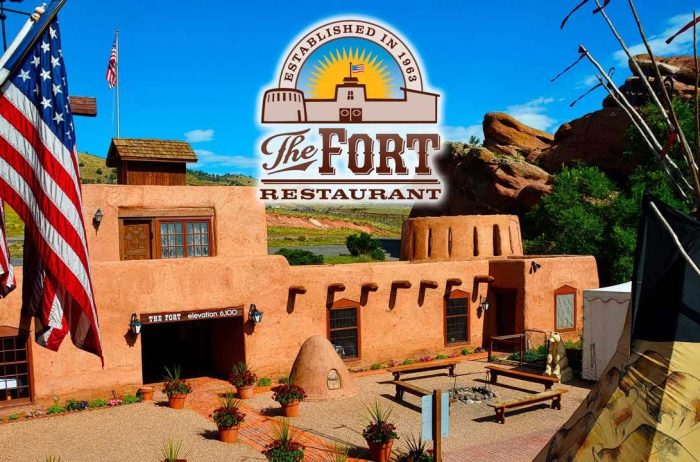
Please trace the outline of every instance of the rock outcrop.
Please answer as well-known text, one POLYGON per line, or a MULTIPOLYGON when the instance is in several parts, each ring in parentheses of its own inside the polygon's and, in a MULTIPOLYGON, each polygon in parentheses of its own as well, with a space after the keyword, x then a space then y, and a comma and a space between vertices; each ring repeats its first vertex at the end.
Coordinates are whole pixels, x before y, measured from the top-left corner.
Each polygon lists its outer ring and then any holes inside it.
POLYGON ((553 140, 553 135, 528 126, 520 122, 508 114, 496 112, 486 114, 483 121, 484 143, 484 147, 493 152, 513 156, 521 155, 525 157, 550 147, 553 140))
POLYGON ((548 172, 554 172, 560 170, 563 165, 571 165, 578 162, 582 162, 591 165, 596 165, 603 170, 613 174, 627 174, 633 171, 635 166, 629 162, 623 161, 623 152, 625 148, 625 134, 630 125, 629 119, 622 109, 615 107, 610 107, 587 114, 580 118, 564 124, 556 132, 552 146, 544 151, 535 152, 526 159, 538 165, 548 172))
POLYGON ((551 176, 545 171, 534 165, 530 164, 521 157, 493 153, 485 148, 471 147, 462 143, 446 143, 436 158, 436 167, 446 182, 444 198, 438 205, 426 206, 414 206, 410 216, 464 215, 469 214, 507 214, 524 212, 537 203, 542 195, 551 192, 551 176))

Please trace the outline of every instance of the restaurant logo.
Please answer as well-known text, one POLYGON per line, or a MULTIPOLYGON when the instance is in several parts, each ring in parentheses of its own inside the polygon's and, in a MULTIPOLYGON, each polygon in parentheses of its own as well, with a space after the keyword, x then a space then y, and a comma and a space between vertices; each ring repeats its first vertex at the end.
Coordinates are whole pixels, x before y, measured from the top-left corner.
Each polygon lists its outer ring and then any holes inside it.
POLYGON ((440 136, 437 130, 440 94, 427 90, 418 58, 404 39, 379 22, 356 18, 335 20, 314 26, 299 36, 284 55, 274 84, 262 91, 260 99, 260 122, 263 133, 260 143, 260 199, 273 202, 328 202, 349 201, 406 203, 439 201, 442 193, 442 182, 433 168, 432 156, 440 147, 440 136))

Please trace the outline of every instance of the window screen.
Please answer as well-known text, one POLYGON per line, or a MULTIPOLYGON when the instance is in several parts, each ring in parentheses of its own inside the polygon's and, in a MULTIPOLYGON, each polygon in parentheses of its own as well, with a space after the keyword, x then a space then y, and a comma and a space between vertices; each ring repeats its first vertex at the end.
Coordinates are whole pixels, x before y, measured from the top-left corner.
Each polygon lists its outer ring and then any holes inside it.
POLYGON ((575 309, 574 304, 575 298, 575 294, 571 293, 572 294, 560 294, 556 295, 556 329, 559 330, 573 329, 575 326, 575 309))

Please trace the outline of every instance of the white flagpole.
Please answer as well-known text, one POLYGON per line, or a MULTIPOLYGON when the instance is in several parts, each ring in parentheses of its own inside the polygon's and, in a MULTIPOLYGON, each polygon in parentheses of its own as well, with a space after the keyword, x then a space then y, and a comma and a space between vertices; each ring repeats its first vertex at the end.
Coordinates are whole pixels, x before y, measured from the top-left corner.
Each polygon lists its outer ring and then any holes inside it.
POLYGON ((117 130, 117 138, 120 138, 120 82, 121 78, 119 68, 120 55, 119 54, 119 30, 117 27, 115 40, 116 44, 116 61, 115 65, 116 75, 116 108, 117 130))

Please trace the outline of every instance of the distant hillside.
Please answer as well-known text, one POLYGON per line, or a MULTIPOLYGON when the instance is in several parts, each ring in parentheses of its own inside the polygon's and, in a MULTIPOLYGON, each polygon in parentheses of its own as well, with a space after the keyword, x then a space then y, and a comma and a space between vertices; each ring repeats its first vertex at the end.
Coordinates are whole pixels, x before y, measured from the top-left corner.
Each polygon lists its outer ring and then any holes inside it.
MULTIPOLYGON (((89 184, 97 183, 102 184, 115 184, 117 178, 116 169, 107 167, 106 164, 106 159, 87 153, 79 153, 79 165, 82 183, 89 184)), ((218 175, 195 170, 187 169, 187 184, 194 186, 210 185, 215 186, 251 186, 256 184, 256 180, 248 176, 237 174, 228 174, 218 175)))

